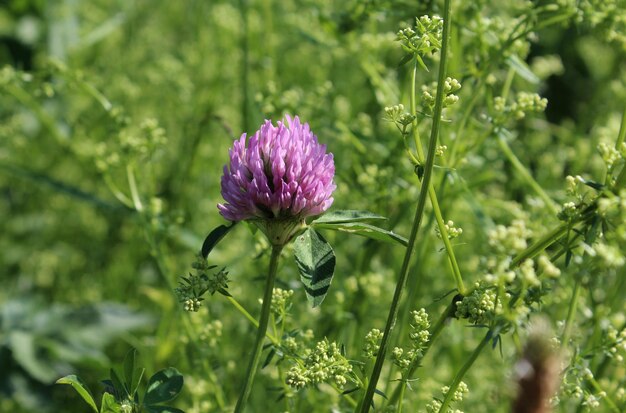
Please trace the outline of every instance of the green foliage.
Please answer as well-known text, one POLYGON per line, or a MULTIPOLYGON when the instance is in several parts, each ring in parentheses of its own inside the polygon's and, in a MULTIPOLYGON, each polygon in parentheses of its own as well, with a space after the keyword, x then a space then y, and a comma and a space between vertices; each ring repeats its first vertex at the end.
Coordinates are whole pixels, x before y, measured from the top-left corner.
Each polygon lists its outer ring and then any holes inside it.
POLYGON ((333 278, 336 260, 333 250, 326 240, 316 231, 312 229, 308 229, 301 235, 297 237, 294 243, 294 253, 304 287, 309 301, 313 307, 319 306, 326 296, 333 278))
POLYGON ((0 411, 57 413, 92 410, 124 412, 139 400, 145 412, 230 412, 238 397, 254 335, 271 246, 254 224, 230 226, 219 217, 220 176, 233 140, 265 119, 299 114, 334 155, 337 187, 330 212, 306 223, 305 241, 286 245, 280 258, 263 353, 247 412, 305 412, 352 411, 358 408, 377 355, 419 197, 427 153, 434 149, 431 198, 429 194, 383 367, 374 402, 376 410, 436 412, 442 408, 467 411, 510 412, 532 320, 541 315, 549 324, 541 338, 555 353, 553 412, 617 412, 626 410, 625 377, 626 125, 626 5, 624 0, 492 1, 453 1, 447 72, 440 80, 443 1, 361 0, 140 2, 10 0, 0 12, 0 370, 0 411), (147 407, 145 382, 132 352, 114 375, 109 372, 111 360, 122 360, 129 346, 140 349, 146 372, 173 365, 185 375, 185 391, 170 403, 183 378, 171 368, 154 377, 147 407), (438 79, 445 93, 436 147, 425 145, 433 124, 438 79), (429 325, 417 323, 412 309, 424 307, 429 325), (106 393, 100 394, 97 377, 110 375, 106 393), (59 376, 79 392, 50 384, 59 376), (461 276, 467 291, 459 295, 456 274, 461 276))
POLYGON ((179 413, 183 410, 163 405, 175 399, 181 391, 183 386, 183 377, 176 369, 171 367, 160 370, 148 379, 147 387, 140 393, 140 387, 145 369, 136 365, 137 352, 133 348, 125 358, 123 365, 123 377, 119 375, 112 367, 110 371, 110 378, 103 381, 106 386, 99 411, 88 387, 76 375, 70 375, 57 380, 57 384, 70 384, 96 413, 139 413, 144 411, 150 413, 160 412, 171 413, 179 413))

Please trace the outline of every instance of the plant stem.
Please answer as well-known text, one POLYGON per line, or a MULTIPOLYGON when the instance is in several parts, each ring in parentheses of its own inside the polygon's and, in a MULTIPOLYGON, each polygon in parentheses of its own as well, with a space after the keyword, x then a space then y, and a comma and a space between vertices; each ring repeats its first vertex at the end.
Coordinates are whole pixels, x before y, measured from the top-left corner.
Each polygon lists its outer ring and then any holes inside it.
POLYGON ((556 227, 551 231, 546 234, 512 259, 510 266, 512 268, 520 264, 527 259, 532 258, 556 242, 567 232, 569 227, 571 227, 572 223, 565 223, 556 227))
MULTIPOLYGON (((619 152, 621 152, 621 148, 624 143, 626 136, 626 108, 625 106, 621 122, 617 140, 616 139, 615 149, 619 152)), ((624 185, 626 178, 626 165, 623 165, 620 173, 615 182, 615 188, 619 189, 624 185)), ((605 181, 605 184, 609 183, 609 179, 613 172, 613 167, 611 167, 607 173, 605 181)))
POLYGON ((570 300, 566 322, 561 340, 561 346, 563 347, 567 346, 571 333, 572 325, 576 311, 577 306, 580 295, 580 281, 576 280, 573 291, 572 296, 570 300))
POLYGON ((404 395, 406 388, 407 383, 406 380, 401 380, 399 387, 399 399, 396 408, 396 413, 402 413, 402 410, 404 395))
POLYGON ((249 397, 257 368, 260 361, 263 345, 267 330, 270 313, 273 288, 276 277, 278 262, 282 248, 283 247, 274 245, 272 249, 268 274, 266 282, 257 335, 252 357, 249 364, 244 384, 234 411, 236 413, 243 412, 248 398, 249 397))
POLYGON ((437 91, 434 114, 424 174, 414 220, 411 230, 409 240, 387 319, 385 328, 376 360, 365 395, 361 402, 361 413, 368 413, 385 358, 392 330, 396 320, 401 296, 406 283, 410 261, 412 256, 418 230, 421 224, 429 187, 431 180, 437 141, 443 106, 444 85, 446 72, 447 53, 450 28, 450 6, 451 0, 445 0, 443 17, 444 21, 437 91))
MULTIPOLYGON (((441 237, 452 269, 452 274, 455 280, 457 288, 461 294, 465 294, 465 289, 460 270, 453 248, 448 237, 447 232, 435 190, 433 184, 428 184, 428 193, 441 237)), ((416 78, 418 66, 417 59, 415 59, 411 82, 410 105, 411 115, 417 115, 416 100, 416 78)), ((414 142, 416 147, 418 161, 423 163, 425 156, 420 139, 417 121, 417 116, 413 122, 412 130, 414 142)))
POLYGON ((240 78, 242 90, 241 112, 242 120, 243 130, 249 130, 249 107, 248 102, 249 96, 249 72, 248 74, 249 58, 248 21, 248 9, 247 0, 239 0, 239 6, 242 22, 242 30, 240 42, 240 47, 243 52, 240 70, 240 78))
POLYGON ((483 339, 475 349, 466 362, 461 368, 456 375, 451 383, 439 410, 439 413, 447 412, 447 409, 451 401, 458 386, 466 373, 476 360, 487 343, 492 339, 492 333, 490 329, 487 333, 483 339))
POLYGON ((143 213, 143 205, 140 198, 132 165, 129 162, 126 166, 127 178, 132 199, 134 207, 138 213, 143 213))
POLYGON ((528 170, 515 155, 506 141, 504 137, 500 134, 498 134, 498 143, 501 150, 520 176, 521 176, 528 186, 534 190, 538 196, 542 199, 546 206, 550 211, 552 215, 556 215, 559 211, 554 202, 532 176, 528 170))
MULTIPOLYGON (((257 328, 259 327, 259 322, 232 296, 226 297, 231 304, 252 324, 257 328)), ((266 336, 273 344, 278 345, 279 343, 279 339, 275 337, 268 332, 267 331, 266 336)))

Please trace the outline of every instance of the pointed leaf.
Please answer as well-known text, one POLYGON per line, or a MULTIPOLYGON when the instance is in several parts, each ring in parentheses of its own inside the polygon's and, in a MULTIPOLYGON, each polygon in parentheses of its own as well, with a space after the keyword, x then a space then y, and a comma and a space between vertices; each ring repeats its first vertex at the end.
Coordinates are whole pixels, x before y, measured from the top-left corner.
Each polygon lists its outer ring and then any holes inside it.
POLYGON ((398 64, 398 67, 400 67, 404 65, 410 61, 411 61, 414 55, 412 54, 406 54, 406 55, 402 57, 402 58, 398 64))
POLYGON ((385 220, 386 218, 368 211, 352 210, 340 210, 327 213, 311 222, 311 225, 323 223, 336 223, 359 222, 366 222, 376 220, 385 220))
POLYGON ((124 375, 125 386, 129 394, 134 393, 135 385, 134 386, 135 366, 135 362, 137 354, 137 350, 133 348, 126 355, 123 363, 124 375))
POLYGON ((206 259, 212 250, 230 231, 237 224, 234 222, 229 226, 221 225, 211 231, 204 241, 201 251, 203 257, 206 259))
POLYGON ((120 405, 116 402, 115 398, 112 394, 108 393, 104 393, 102 399, 100 413, 120 413, 120 405))
POLYGON ((182 388, 183 384, 183 377, 175 368, 169 367, 154 374, 149 380, 148 386, 144 400, 144 404, 148 405, 165 402, 172 400, 178 395, 182 388))
POLYGON ((532 71, 525 61, 521 59, 516 55, 510 55, 506 60, 506 62, 510 68, 511 68, 521 77, 527 81, 533 84, 539 84, 540 80, 532 71))
POLYGON ((335 264, 335 256, 331 247, 325 239, 315 230, 309 228, 302 234, 296 238, 294 245, 294 253, 306 294, 309 301, 313 307, 320 305, 327 293, 331 283, 333 276, 335 264))
POLYGON ((95 402, 89 390, 85 384, 75 375, 69 375, 55 381, 58 384, 70 384, 95 412, 98 412, 95 402))
POLYGON ((383 398, 388 399, 388 398, 384 392, 378 389, 376 389, 373 391, 377 394, 381 395, 383 398))
POLYGON ((110 370, 110 377, 115 391, 115 395, 118 399, 122 399, 124 396, 128 396, 128 392, 124 386, 121 379, 120 378, 116 371, 112 368, 110 370))
POLYGON ((341 231, 351 233, 369 238, 386 242, 393 242, 398 243, 404 246, 408 246, 408 240, 392 231, 386 230, 367 223, 351 222, 345 222, 347 223, 330 224, 322 223, 312 225, 316 228, 328 229, 337 231, 341 231))

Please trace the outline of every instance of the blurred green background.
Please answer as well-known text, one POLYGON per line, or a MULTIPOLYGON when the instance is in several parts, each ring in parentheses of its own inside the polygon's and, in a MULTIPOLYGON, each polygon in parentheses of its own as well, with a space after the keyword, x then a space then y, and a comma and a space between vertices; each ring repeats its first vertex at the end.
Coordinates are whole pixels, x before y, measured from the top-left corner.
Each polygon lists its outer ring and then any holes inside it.
MULTIPOLYGON (((223 222, 217 211, 220 175, 232 140, 244 132, 254 132, 265 118, 277 120, 285 113, 299 115, 335 155, 337 186, 334 209, 366 209, 389 217, 386 227, 406 236, 417 197, 416 180, 396 130, 383 119, 383 107, 408 102, 409 67, 398 66, 403 54, 394 40, 397 29, 411 25, 415 16, 440 13, 441 1, 396 1, 264 0, 214 1, 3 0, 0 11, 0 165, 0 412, 88 411, 72 390, 51 383, 70 372, 80 375, 98 395, 109 367, 120 362, 131 346, 138 348, 149 373, 172 364, 185 375, 185 388, 177 406, 190 412, 221 411, 216 394, 233 404, 243 372, 242 361, 255 330, 220 296, 211 297, 198 314, 184 314, 172 292, 179 276, 186 273, 207 232, 223 222), (131 168, 144 210, 136 213, 128 180, 131 168), (199 333, 190 339, 186 323, 199 333)), ((465 185, 452 184, 441 200, 446 216, 465 229, 457 253, 469 285, 478 279, 479 258, 489 252, 484 229, 520 217, 538 234, 558 222, 539 208, 492 142, 481 142, 481 120, 508 74, 507 56, 516 55, 532 76, 515 76, 512 89, 537 92, 550 100, 545 115, 524 120, 516 126, 519 136, 512 147, 537 180, 557 201, 565 199, 563 179, 570 173, 602 180, 603 166, 595 145, 614 141, 626 97, 626 48, 617 9, 605 11, 592 1, 593 9, 538 30, 502 55, 496 54, 511 23, 541 2, 483 1, 455 3, 450 74, 463 82, 460 105, 447 112, 441 140, 470 142, 457 169, 465 185), (479 94, 462 137, 455 135, 456 126, 473 94, 479 94), (475 90, 481 78, 486 86, 475 90)), ((349 355, 357 356, 367 330, 383 326, 402 254, 398 247, 336 234, 327 234, 339 259, 333 289, 320 309, 309 309, 292 259, 284 259, 278 276, 282 286, 295 289, 292 326, 345 344, 349 355)), ((240 226, 211 256, 217 265, 228 266, 232 280, 230 292, 255 315, 266 261, 264 241, 240 226)), ((454 287, 431 221, 417 252, 407 307, 426 307, 434 317, 447 303, 434 300, 454 287)), ((511 390, 500 385, 509 376, 514 347, 505 345, 504 358, 494 352, 468 380, 472 392, 464 406, 467 411, 507 411, 511 390)), ((454 324, 431 359, 416 400, 424 401, 449 378, 481 336, 454 324)), ((272 388, 281 384, 275 373, 266 371, 256 384, 251 411, 279 411, 272 388)), ((300 411, 325 411, 340 398, 325 389, 301 395, 300 411)), ((564 318, 569 288, 560 288, 546 302, 553 322, 564 318)), ((433 82, 437 59, 428 62, 431 72, 420 72, 419 85, 433 82)))

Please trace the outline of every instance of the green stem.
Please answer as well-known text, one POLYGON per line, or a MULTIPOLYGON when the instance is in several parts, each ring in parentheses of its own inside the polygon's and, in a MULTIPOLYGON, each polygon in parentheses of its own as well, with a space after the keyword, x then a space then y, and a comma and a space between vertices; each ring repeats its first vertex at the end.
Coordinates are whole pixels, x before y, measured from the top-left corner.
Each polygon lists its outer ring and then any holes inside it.
POLYGON ((240 71, 242 92, 241 113, 242 118, 243 130, 249 130, 249 107, 248 102, 249 96, 249 75, 248 71, 249 61, 249 51, 248 28, 248 9, 247 0, 239 0, 239 5, 242 21, 241 45, 241 49, 243 53, 240 71))
POLYGON ((414 59, 414 64, 411 79, 410 107, 411 115, 415 116, 415 117, 412 123, 412 127, 411 131, 413 136, 414 143, 416 147, 417 160, 421 164, 424 160, 424 151, 421 142, 418 125, 417 118, 416 89, 416 81, 417 75, 418 63, 417 59, 414 59))
MULTIPOLYGON (((433 209, 437 224, 452 270, 452 274, 454 278, 457 288, 461 294, 465 294, 465 289, 460 270, 452 245, 449 240, 447 232, 435 190, 433 184, 428 184, 428 193, 433 209)), ((412 88, 410 98, 411 113, 416 116, 416 76, 418 65, 417 60, 415 60, 412 74, 411 85, 412 88)), ((423 162, 425 155, 422 146, 417 124, 417 120, 414 120, 412 130, 419 162, 423 162)))
POLYGON ((444 85, 446 72, 447 53, 450 28, 450 6, 451 0, 445 0, 443 17, 444 21, 437 91, 434 114, 425 168, 421 189, 407 247, 387 319, 385 328, 376 360, 365 395, 361 403, 361 413, 365 413, 369 411, 384 362, 392 330, 397 316, 400 299, 407 280, 409 266, 413 252, 418 230, 421 224, 432 174, 436 147, 443 106, 444 85))
POLYGON ((572 296, 570 300, 566 322, 561 340, 561 346, 566 347, 569 340, 574 319, 578 302, 580 295, 580 281, 576 280, 572 296))
POLYGON ((140 214, 143 210, 143 205, 140 198, 133 169, 129 162, 126 166, 127 178, 132 200, 135 208, 140 214))
MULTIPOLYGON (((227 298, 230 303, 252 324, 258 329, 259 326, 259 322, 232 296, 228 296, 227 298)), ((273 344, 277 345, 279 344, 279 340, 268 332, 267 331, 266 336, 273 344)))
POLYGON ((399 388, 399 399, 396 408, 396 413, 402 413, 402 411, 404 395, 406 387, 406 380, 402 379, 400 383, 399 388))
POLYGON ((249 397, 257 368, 260 361, 263 345, 267 330, 270 313, 273 288, 276 277, 278 261, 283 246, 273 246, 270 261, 268 276, 266 282, 257 335, 252 357, 249 364, 244 384, 242 389, 234 411, 236 413, 243 412, 248 398, 249 397))
POLYGON ((546 234, 512 259, 510 266, 512 268, 517 266, 527 259, 535 257, 538 254, 560 239, 568 230, 572 224, 570 223, 563 223, 546 234))
POLYGON ((617 140, 616 143, 615 148, 619 151, 622 144, 623 144, 626 137, 626 108, 625 106, 621 122, 617 140))
POLYGON ((549 208, 552 215, 556 215, 559 211, 554 202, 543 189, 535 180, 527 169, 515 155, 502 135, 498 134, 498 143, 502 151, 512 165, 528 186, 533 189, 536 193, 544 202, 547 208, 549 208))
MULTIPOLYGON (((625 107, 621 122, 617 140, 616 139, 615 149, 621 153, 621 148, 623 144, 626 137, 626 107, 625 107)), ((623 187, 626 182, 626 165, 623 165, 620 173, 616 179, 615 184, 615 188, 619 189, 619 188, 623 187)), ((605 184, 608 183, 611 176, 613 172, 613 168, 610 168, 605 179, 605 184)))
POLYGON ((451 402, 455 392, 458 386, 469 369, 473 364, 476 360, 487 343, 492 339, 492 333, 490 329, 466 362, 461 368, 456 375, 451 383, 439 410, 439 413, 447 412, 448 407, 451 402))

